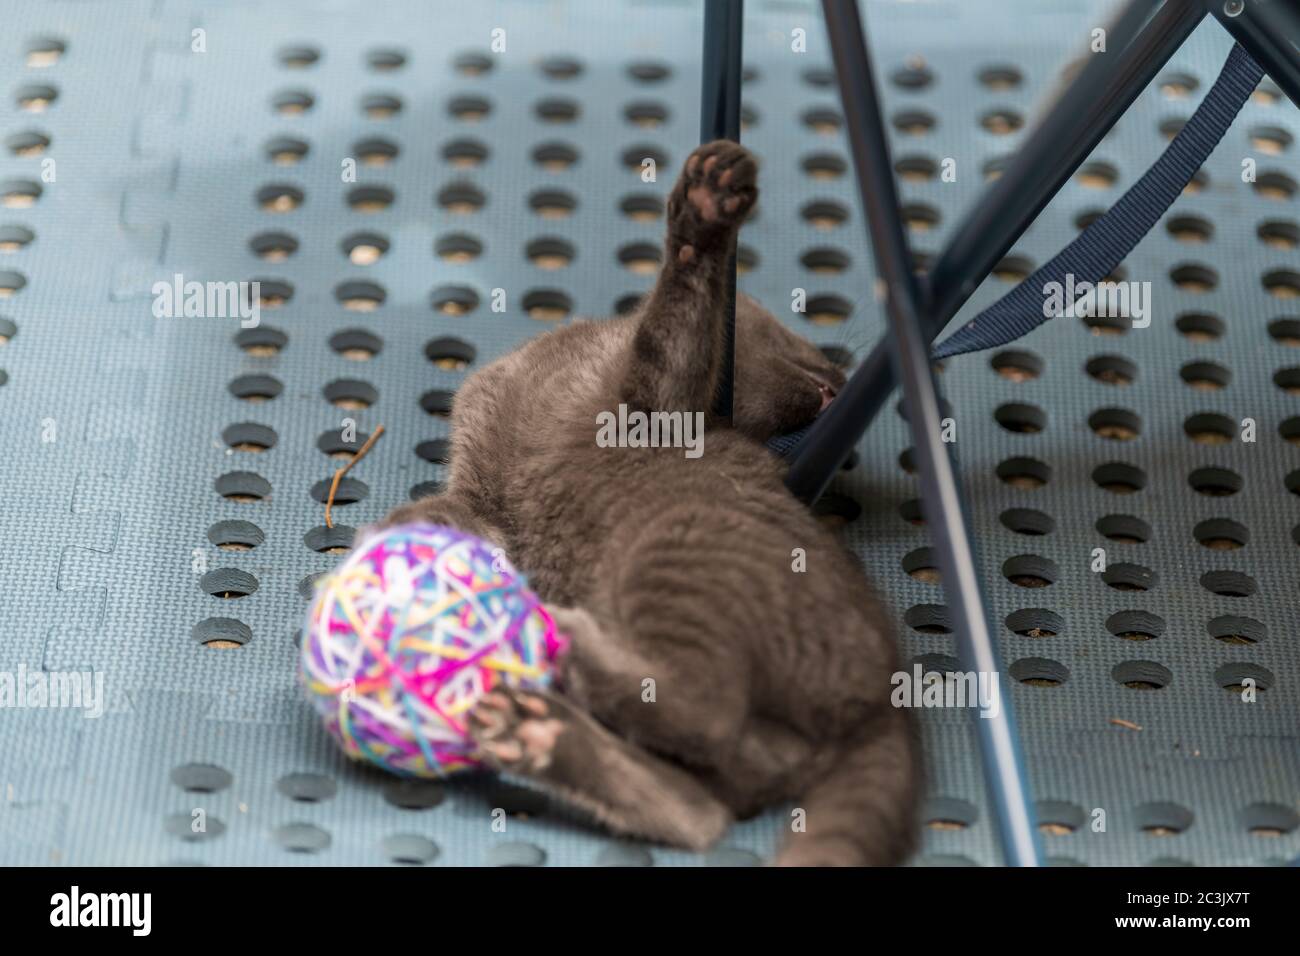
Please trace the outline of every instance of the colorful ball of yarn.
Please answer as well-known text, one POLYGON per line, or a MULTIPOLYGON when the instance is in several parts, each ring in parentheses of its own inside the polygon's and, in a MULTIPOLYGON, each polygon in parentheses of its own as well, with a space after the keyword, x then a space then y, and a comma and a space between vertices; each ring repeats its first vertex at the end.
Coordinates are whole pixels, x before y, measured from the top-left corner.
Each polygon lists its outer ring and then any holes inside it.
POLYGON ((553 665, 568 644, 536 595, 502 555, 476 537, 443 525, 407 525, 385 529, 357 545, 340 567, 318 583, 301 644, 300 677, 328 729, 349 755, 406 776, 437 777, 479 765, 467 728, 467 715, 484 694, 502 685, 540 690, 551 683, 553 665))

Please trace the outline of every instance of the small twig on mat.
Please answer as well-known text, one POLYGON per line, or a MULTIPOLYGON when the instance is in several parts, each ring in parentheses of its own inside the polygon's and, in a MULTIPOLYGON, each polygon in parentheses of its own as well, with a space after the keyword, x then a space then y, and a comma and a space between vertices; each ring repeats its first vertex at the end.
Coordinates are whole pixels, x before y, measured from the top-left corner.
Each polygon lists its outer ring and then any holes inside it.
POLYGON ((1109 722, 1114 725, 1120 726, 1131 730, 1138 731, 1142 730, 1141 726, 1133 722, 1119 718, 1111 718, 1109 722))
POLYGON ((335 471, 331 484, 326 504, 325 521, 327 528, 333 529, 331 512, 335 497, 342 477, 359 461, 367 454, 375 442, 385 432, 382 423, 343 467, 335 471))

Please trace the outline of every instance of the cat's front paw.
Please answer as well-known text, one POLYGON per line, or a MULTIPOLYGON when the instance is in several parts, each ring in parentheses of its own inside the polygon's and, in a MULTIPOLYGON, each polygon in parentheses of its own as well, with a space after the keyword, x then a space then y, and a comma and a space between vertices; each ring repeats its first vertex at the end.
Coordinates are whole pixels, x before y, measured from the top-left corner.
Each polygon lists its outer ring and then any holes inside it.
POLYGON ((554 711, 547 697, 510 688, 504 688, 486 694, 477 702, 468 719, 470 735, 478 747, 480 756, 494 769, 525 775, 538 775, 551 765, 559 738, 566 728, 564 720, 554 711))
POLYGON ((704 241, 740 225, 751 210, 757 198, 757 166, 752 154, 740 144, 725 140, 718 140, 699 146, 688 159, 669 203, 670 230, 682 246, 698 246, 704 241))

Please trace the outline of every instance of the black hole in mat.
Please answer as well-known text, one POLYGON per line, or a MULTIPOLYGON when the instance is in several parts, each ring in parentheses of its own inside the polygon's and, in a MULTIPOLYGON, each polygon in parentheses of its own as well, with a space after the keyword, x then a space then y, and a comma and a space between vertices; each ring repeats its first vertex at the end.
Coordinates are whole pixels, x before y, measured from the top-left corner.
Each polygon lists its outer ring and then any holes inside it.
MULTIPOLYGON (((938 173, 938 164, 932 159, 926 156, 913 155, 903 157, 895 162, 895 170, 901 179, 910 182, 922 182, 932 180, 938 173)), ((841 173, 846 165, 840 159, 841 173)))
POLYGON ((1300 368, 1294 367, 1286 367, 1278 370, 1273 377, 1274 384, 1280 389, 1290 394, 1300 395, 1300 368))
POLYGON ((833 200, 821 200, 806 204, 801 211, 802 218, 816 228, 823 229, 831 229, 839 226, 847 220, 849 213, 846 207, 833 200))
POLYGON ((429 781, 403 779, 388 782, 383 788, 383 797, 386 802, 401 809, 414 810, 426 810, 440 805, 445 799, 445 788, 441 783, 429 781))
POLYGON ((274 184, 261 188, 255 196, 257 203, 264 211, 276 213, 288 212, 300 206, 305 199, 305 193, 300 189, 291 185, 281 184, 274 184))
POLYGON ((1254 595, 1258 590, 1258 586, 1253 578, 1241 572, 1226 570, 1217 570, 1207 572, 1201 576, 1200 582, 1205 589, 1221 597, 1242 598, 1254 595))
POLYGON ((1288 299, 1300 298, 1300 273, 1287 270, 1274 270, 1264 274, 1261 278, 1261 282, 1265 289, 1275 298, 1288 299))
POLYGON ((1225 615, 1214 618, 1206 624, 1206 629, 1210 636, 1224 643, 1241 645, 1258 643, 1267 637, 1267 629, 1264 624, 1250 617, 1231 615, 1225 615))
POLYGON ((568 80, 576 78, 582 73, 584 68, 582 62, 572 57, 564 56, 549 56, 539 64, 539 68, 545 76, 553 80, 568 80))
POLYGON ((195 641, 202 645, 230 646, 235 645, 241 646, 252 640, 252 631, 246 624, 234 619, 222 617, 212 617, 200 622, 193 627, 191 634, 195 641))
POLYGON ((383 119, 392 117, 402 110, 402 102, 398 97, 386 94, 369 94, 362 99, 361 103, 362 111, 371 119, 383 119))
POLYGON ((997 476, 1004 482, 1015 487, 1025 489, 1033 489, 1049 483, 1051 476, 1051 468, 1046 464, 1033 458, 1012 458, 1001 462, 996 469, 997 476))
POLYGON ((1064 629, 1064 620, 1060 615, 1050 610, 1041 608, 1024 608, 1011 613, 1005 620, 1006 627, 1014 633, 1024 637, 1037 638, 1054 637, 1064 629))
POLYGON ((467 168, 480 165, 490 157, 490 151, 487 145, 474 139, 457 139, 449 142, 443 147, 442 155, 453 167, 467 168))
POLYGON ((1224 322, 1217 316, 1205 313, 1185 313, 1176 319, 1175 326, 1179 333, 1190 340, 1196 342, 1209 342, 1222 337, 1226 330, 1224 322))
POLYGON ((473 95, 461 95, 452 98, 448 104, 448 112, 455 118, 463 121, 474 122, 484 117, 492 111, 492 103, 484 97, 473 95))
POLYGON ((222 431, 222 441, 233 450, 258 452, 268 450, 276 445, 277 435, 271 427, 251 422, 232 424, 222 431))
POLYGON ((994 413, 994 418, 1003 428, 1014 433, 1033 434, 1040 432, 1046 427, 1047 415, 1043 410, 1035 406, 1022 403, 1009 403, 999 406, 994 413))
POLYGON ((934 74, 928 67, 921 63, 913 63, 897 69, 891 75, 891 79, 895 86, 908 91, 914 91, 923 89, 931 85, 934 79, 934 74))
POLYGON ((847 169, 847 163, 841 156, 830 153, 815 153, 805 157, 801 162, 802 169, 812 179, 834 179, 843 175, 847 169))
POLYGON ((217 765, 193 763, 176 767, 171 771, 170 778, 173 784, 187 792, 196 793, 217 793, 229 787, 233 781, 233 777, 229 771, 217 765))
POLYGON ((921 633, 930 634, 948 634, 952 632, 950 613, 946 606, 931 604, 915 605, 905 613, 904 619, 908 626, 921 633))
POLYGON ((334 334, 329 341, 330 348, 345 358, 356 361, 367 360, 378 354, 382 349, 382 340, 376 335, 363 329, 349 329, 334 334))
POLYGON ((280 793, 292 800, 307 803, 316 803, 331 799, 337 792, 337 784, 331 777, 313 773, 291 773, 283 776, 278 780, 276 786, 280 793))
POLYGON ((1151 531, 1150 525, 1142 519, 1133 516, 1116 514, 1104 516, 1097 521, 1095 526, 1098 532, 1109 540, 1121 543, 1143 543, 1150 539, 1151 531))
POLYGON ((901 561, 902 568, 908 575, 917 580, 929 584, 938 584, 940 580, 940 574, 931 548, 926 547, 914 550, 903 557, 901 561))
POLYGON ((425 356, 429 361, 442 368, 450 370, 462 369, 475 361, 476 349, 469 343, 455 337, 442 337, 430 341, 425 347, 425 356))
POLYGON ((651 83, 663 81, 671 75, 671 68, 665 63, 654 61, 639 61, 628 65, 627 70, 629 77, 638 82, 645 83, 651 83))
POLYGON ((1267 246, 1277 249, 1293 249, 1300 245, 1300 226, 1293 222, 1277 220, 1261 223, 1257 231, 1258 238, 1267 246))
POLYGON ((292 165, 302 160, 310 152, 310 146, 306 141, 290 137, 275 137, 265 143, 263 149, 267 158, 279 165, 292 165))
MULTIPOLYGON (((382 258, 388 251, 390 247, 388 240, 382 236, 375 233, 365 232, 359 232, 346 237, 340 244, 342 252, 355 265, 370 265, 382 258)), ((335 295, 341 301, 345 296, 335 295)))
POLYGON ((1014 584, 1026 588, 1043 588, 1052 585, 1059 577, 1059 569, 1055 563, 1049 559, 1035 555, 1020 555, 1007 559, 1002 566, 1003 575, 1014 584))
POLYGON ((1226 497, 1238 493, 1243 486, 1243 479, 1233 471, 1224 468, 1208 467, 1194 470, 1188 477, 1188 481, 1192 488, 1199 493, 1213 497, 1226 497))
POLYGON ((1053 660, 1037 657, 1018 659, 1009 666, 1008 672, 1014 680, 1026 685, 1048 687, 1063 684, 1069 679, 1070 671, 1065 665, 1053 660))
POLYGON ((486 194, 471 183, 454 183, 440 190, 437 196, 437 204, 451 213, 459 215, 471 214, 484 206, 487 200, 486 194))
POLYGON ((256 525, 247 521, 229 520, 215 523, 208 530, 207 537, 213 545, 228 550, 249 550, 263 543, 265 536, 262 530, 256 525))
POLYGON ((312 529, 303 536, 304 543, 309 549, 321 553, 341 554, 350 549, 355 533, 355 529, 349 526, 336 524, 332 528, 323 525, 312 529))
POLYGON ((417 456, 426 461, 437 464, 447 464, 450 460, 450 441, 446 439, 434 439, 419 443, 415 449, 417 456))
POLYGON ((324 454, 333 456, 352 457, 370 437, 370 432, 358 431, 349 439, 345 438, 342 429, 333 429, 320 435, 317 440, 317 448, 324 454))
POLYGON ((573 310, 572 302, 568 295, 557 289, 534 289, 525 293, 522 299, 523 308, 530 318, 541 321, 558 321, 568 316, 573 310))
POLYGON ((398 49, 383 48, 369 51, 366 55, 366 62, 370 69, 381 72, 393 71, 399 69, 405 65, 407 61, 406 53, 398 49))
POLYGON ((1197 524, 1193 530, 1193 535, 1199 543, 1213 550, 1235 550, 1245 546, 1249 541, 1249 531, 1244 525, 1229 519, 1217 518, 1203 521, 1197 524))
POLYGON ((370 407, 378 400, 378 391, 367 382, 353 379, 341 379, 328 383, 322 390, 322 394, 325 399, 336 406, 348 410, 359 410, 370 407))
POLYGON ((539 817, 547 812, 550 802, 547 796, 540 791, 526 787, 497 783, 486 796, 490 807, 503 809, 508 816, 523 819, 539 817))
POLYGON ((1088 425, 1098 436, 1106 439, 1120 441, 1129 441, 1137 438, 1141 430, 1141 419, 1135 412, 1119 408, 1104 408, 1094 412, 1089 416, 1088 425))
POLYGON ((1135 466, 1118 462, 1112 462, 1100 466, 1093 471, 1092 478, 1099 487, 1114 494, 1131 494, 1143 490, 1148 478, 1143 470, 1135 466))
POLYGON ((925 522, 923 511, 922 502, 918 499, 909 499, 899 504, 899 515, 910 524, 918 526, 923 526, 925 522))
POLYGON ((1149 591, 1158 584, 1158 575, 1150 569, 1137 564, 1127 563, 1117 563, 1109 566, 1101 574, 1102 580, 1113 589, 1124 591, 1149 591))
POLYGON ((1112 676, 1115 681, 1132 689, 1141 690, 1156 690, 1164 688, 1172 681, 1172 674, 1169 669, 1158 663, 1146 660, 1136 660, 1119 663, 1112 670, 1112 676))
POLYGON ((272 490, 269 481, 254 473, 244 471, 228 472, 214 480, 214 488, 218 494, 230 500, 244 503, 264 499, 270 496, 272 490))
POLYGON ((204 592, 212 596, 225 599, 236 599, 245 597, 257 591, 259 585, 257 579, 250 573, 235 568, 219 568, 211 571, 201 577, 199 585, 204 592))
POLYGON ((1187 436, 1197 443, 1214 445, 1230 443, 1237 433, 1235 422, 1225 415, 1214 413, 1198 413, 1187 418, 1184 424, 1184 430, 1187 436))
POLYGON ((244 329, 235 335, 234 340, 236 345, 251 356, 261 358, 275 356, 288 345, 288 336, 283 332, 270 326, 263 325, 257 328, 244 329))
POLYGON ((1262 691, 1269 689, 1275 682, 1275 677, 1271 671, 1257 664, 1234 662, 1225 664, 1215 670, 1214 679, 1219 686, 1238 693, 1246 688, 1245 681, 1253 681, 1255 689, 1262 691))
POLYGON ((1040 357, 1030 352, 1018 350, 1007 350, 995 354, 990 361, 991 367, 1003 377, 1017 382, 1035 379, 1042 374, 1044 363, 1040 357))
POLYGON ((465 52, 457 55, 453 61, 453 67, 456 72, 466 76, 480 76, 491 71, 495 65, 493 59, 485 54, 474 52, 465 52))
POLYGON ((1183 832, 1192 826, 1194 819, 1193 813, 1185 807, 1169 802, 1150 802, 1137 807, 1134 816, 1139 829, 1153 836, 1170 836, 1183 832))
POLYGON ((1022 509, 1018 508, 1005 510, 1000 516, 1001 523, 1010 530, 1017 533, 1032 536, 1038 536, 1051 533, 1055 528, 1055 522, 1052 517, 1042 512, 1031 509, 1022 509))
POLYGON ((1082 807, 1068 802, 1053 800, 1044 800, 1037 803, 1037 815, 1040 831, 1049 836, 1063 836, 1082 828, 1087 821, 1087 815, 1082 807))
POLYGON ((1113 355, 1098 355, 1089 360, 1085 366, 1085 372, 1092 378, 1105 384, 1120 386, 1128 385, 1137 377, 1138 367, 1132 362, 1122 357, 1113 355))
POLYGON ((1155 639, 1164 633, 1167 624, 1160 616, 1144 611, 1120 611, 1107 618, 1105 625, 1110 633, 1125 640, 1140 641, 1155 639))
POLYGON ((542 100, 535 104, 535 112, 538 118, 544 122, 571 122, 577 119, 580 113, 580 107, 578 103, 570 99, 554 97, 542 100))
POLYGON ((438 389, 425 392, 419 400, 420 407, 428 414, 441 417, 446 417, 451 413, 454 397, 454 392, 438 389))
POLYGON ((433 309, 447 315, 465 315, 477 308, 479 304, 479 296, 474 290, 466 286, 454 286, 449 285, 436 288, 431 294, 430 302, 433 309))
POLYGON ((321 852, 328 848, 332 842, 329 833, 321 828, 312 824, 298 822, 281 825, 272 831, 272 839, 283 848, 293 853, 311 854, 321 852))
POLYGON ((978 809, 972 804, 964 800, 947 797, 934 797, 927 800, 922 808, 921 816, 927 828, 939 830, 962 830, 973 826, 978 820, 978 809))
POLYGON ((1186 364, 1180 370, 1180 378, 1190 386, 1199 390, 1217 390, 1228 386, 1231 381, 1231 371, 1217 363, 1201 361, 1186 364))
POLYGON ((1249 805, 1241 810, 1237 816, 1239 824, 1253 834, 1264 837, 1276 837, 1291 833, 1300 826, 1300 815, 1293 809, 1282 804, 1261 802, 1249 805))
MULTIPOLYGON (((349 477, 345 477, 340 480, 334 499, 334 506, 338 506, 352 504, 360 501, 368 496, 369 488, 363 481, 349 477)), ((328 501, 330 488, 333 478, 322 480, 313 485, 310 491, 311 498, 324 505, 328 501)))
POLYGON ((228 385, 228 391, 237 398, 252 402, 266 401, 271 400, 279 396, 283 389, 282 383, 274 377, 267 375, 245 375, 232 380, 228 385))
POLYGON ((433 861, 440 853, 439 847, 432 841, 422 836, 414 834, 396 834, 383 838, 381 849, 385 857, 392 863, 407 865, 422 865, 433 861))

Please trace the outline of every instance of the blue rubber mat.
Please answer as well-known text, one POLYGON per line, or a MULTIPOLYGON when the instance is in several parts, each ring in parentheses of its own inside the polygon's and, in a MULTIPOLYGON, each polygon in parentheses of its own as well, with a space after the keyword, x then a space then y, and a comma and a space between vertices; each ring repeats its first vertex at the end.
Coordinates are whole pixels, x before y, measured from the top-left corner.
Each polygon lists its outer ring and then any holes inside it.
MULTIPOLYGON (((694 2, 309 3, 11 2, 0 56, 0 438, 0 671, 50 687, 75 672, 103 675, 105 714, 31 705, 0 710, 0 862, 11 864, 750 864, 768 858, 789 818, 782 809, 736 827, 715 853, 699 856, 608 838, 531 792, 489 780, 410 785, 346 763, 326 737, 294 684, 295 634, 312 584, 348 538, 324 530, 323 498, 350 418, 362 439, 382 423, 387 433, 351 475, 335 521, 358 527, 441 478, 446 400, 467 373, 570 314, 608 315, 648 288, 662 228, 662 201, 698 130, 699 8, 694 2), (155 318, 152 287, 179 274, 198 281, 261 280, 266 309, 256 330, 226 318, 155 318), (644 158, 657 160, 658 182, 641 180, 644 158)), ((1006 351, 951 360, 940 379, 955 416, 959 454, 1050 858, 1060 864, 1272 863, 1300 854, 1300 562, 1300 239, 1295 110, 1267 79, 1189 191, 1123 265, 1126 279, 1152 282, 1153 322, 1140 330, 1059 318, 1006 351)), ((817 6, 752 0, 746 18, 745 140, 763 161, 761 209, 742 234, 740 285, 801 332, 852 361, 883 331, 817 6), (805 316, 789 310, 798 288, 809 296, 805 316)), ((872 2, 866 8, 915 245, 931 254, 1022 136, 1038 100, 1104 21, 1105 3, 978 3, 872 2)), ((910 471, 906 423, 891 410, 873 429, 821 508, 862 555, 897 613, 905 658, 942 668, 955 654, 910 471)), ((1051 255, 1140 175, 1217 74, 1230 45, 1217 25, 1204 24, 971 301, 970 316, 1051 255)), ((929 782, 920 864, 998 862, 966 711, 922 711, 929 782)))

